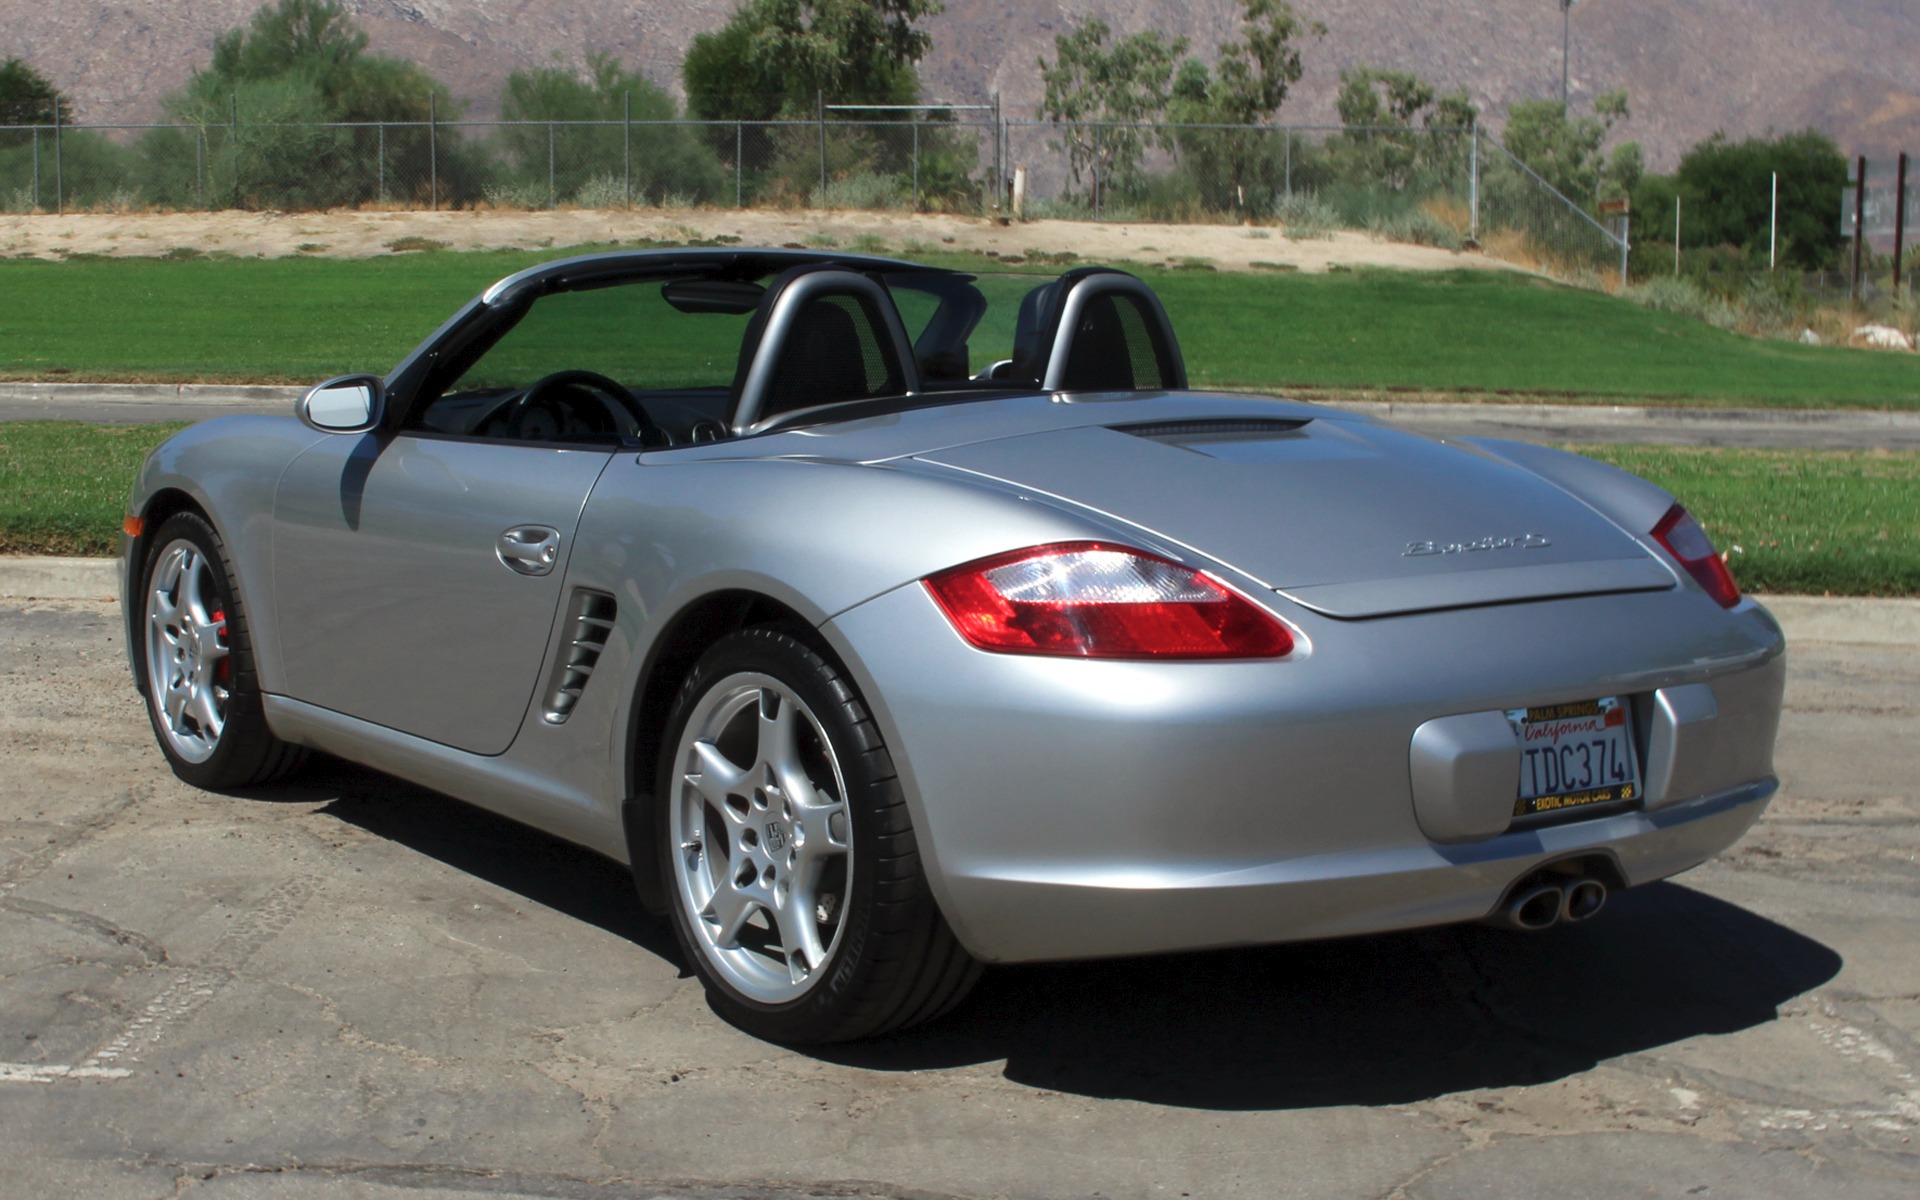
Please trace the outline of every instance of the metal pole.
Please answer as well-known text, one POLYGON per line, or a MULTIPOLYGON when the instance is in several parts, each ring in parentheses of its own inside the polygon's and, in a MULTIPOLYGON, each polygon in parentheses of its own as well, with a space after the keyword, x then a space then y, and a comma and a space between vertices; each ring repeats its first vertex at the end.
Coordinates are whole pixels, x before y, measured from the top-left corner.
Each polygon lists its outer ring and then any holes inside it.
POLYGON ((816 97, 816 116, 818 131, 819 169, 819 207, 826 207, 827 173, 827 147, 824 120, 824 98, 823 91, 817 90, 816 97))
POLYGON ((1861 298, 1862 257, 1864 238, 1864 200, 1867 183, 1867 159, 1862 155, 1856 159, 1856 177, 1854 227, 1855 236, 1851 298, 1857 303, 1861 298))
POLYGON ((1292 134, 1291 127, 1287 127, 1285 132, 1284 151, 1284 194, 1290 198, 1292 194, 1291 178, 1292 158, 1291 152, 1292 142, 1292 134))
POLYGON ((1573 0, 1561 0, 1563 11, 1563 49, 1562 98, 1563 114, 1565 116, 1569 100, 1570 17, 1570 10, 1573 0))
POLYGON ((62 126, 58 103, 54 107, 54 120, 53 124, 56 191, 56 214, 62 213, 64 206, 64 188, 62 138, 62 126))
POLYGON ((1778 175, 1776 170, 1771 175, 1770 208, 1770 244, 1769 267, 1770 272, 1776 268, 1777 262, 1778 175))
POLYGON ((920 209, 920 148, 919 123, 916 119, 912 126, 913 140, 912 144, 913 210, 917 213, 920 209))
POLYGON ((437 129, 437 111, 436 94, 429 92, 429 130, 431 206, 433 211, 438 211, 437 129))
POLYGON ((204 206, 206 200, 205 132, 204 126, 196 126, 196 192, 204 206))
POLYGON ((388 198, 385 169, 385 125, 383 121, 378 127, 377 134, 377 163, 378 197, 380 203, 385 204, 388 198))
POLYGON ((626 207, 630 210, 633 205, 632 176, 631 113, 631 94, 630 90, 623 93, 623 152, 625 179, 625 191, 626 207))
POLYGON ((743 169, 744 165, 743 144, 743 124, 736 120, 736 208, 744 207, 743 198, 743 169))
POLYGON ((233 193, 232 203, 235 208, 241 207, 242 182, 241 159, 237 129, 237 92, 230 94, 230 145, 232 153, 233 193))
POLYGON ((1476 114, 1470 123, 1470 161, 1469 165, 1470 181, 1470 239, 1477 243, 1480 205, 1479 180, 1479 155, 1478 146, 1479 134, 1476 114))
POLYGON ((555 183, 556 167, 555 126, 554 122, 548 121, 549 143, 549 209, 556 208, 556 187, 555 183))
POLYGON ((41 205, 40 142, 40 130, 36 125, 33 135, 32 186, 33 208, 38 209, 41 205))
POLYGON ((1623 289, 1628 285, 1631 234, 1630 230, 1631 218, 1630 212, 1621 217, 1620 226, 1620 249, 1621 253, 1620 266, 1620 282, 1623 289))
POLYGON ((1893 284, 1895 299, 1899 298, 1901 283, 1907 187, 1908 155, 1903 152, 1898 155, 1896 182, 1895 230, 1892 265, 1893 271, 1893 284))
POLYGON ((1675 204, 1674 249, 1674 276, 1679 277, 1681 264, 1681 226, 1682 200, 1680 194, 1676 191, 1675 204))

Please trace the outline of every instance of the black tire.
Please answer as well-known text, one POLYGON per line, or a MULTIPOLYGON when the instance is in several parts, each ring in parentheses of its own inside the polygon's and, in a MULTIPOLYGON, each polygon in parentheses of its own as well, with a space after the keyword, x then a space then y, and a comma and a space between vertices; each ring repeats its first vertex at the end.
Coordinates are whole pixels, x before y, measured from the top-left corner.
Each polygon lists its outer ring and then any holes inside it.
POLYGON ((872 1036, 936 1017, 961 1002, 981 970, 954 937, 929 891, 899 780, 878 730, 857 693, 836 667, 800 640, 776 629, 756 628, 730 633, 706 651, 684 682, 670 711, 655 794, 659 867, 676 936, 720 1016, 752 1035, 782 1043, 820 1043, 872 1036), (814 796, 794 810, 795 776, 776 762, 781 736, 764 732, 792 701, 790 753, 783 762, 801 765, 814 796), (725 935, 725 913, 754 909, 749 891, 769 898, 733 936, 725 935), (820 962, 805 960, 804 928, 813 929, 820 962), (724 834, 726 856, 706 852, 724 834), (733 785, 720 780, 727 767, 739 772, 733 785), (845 816, 835 837, 831 814, 845 816), (719 803, 710 793, 730 786, 719 803))
POLYGON ((150 537, 135 598, 140 618, 133 628, 146 707, 157 741, 176 775, 189 784, 213 791, 263 785, 289 773, 304 761, 305 750, 282 741, 271 732, 263 715, 246 614, 232 583, 234 572, 221 537, 199 513, 183 512, 168 518, 150 537), (177 720, 166 713, 170 700, 192 691, 191 680, 203 657, 214 659, 201 685, 221 722, 218 728, 183 711, 177 720), (162 600, 169 597, 180 606, 169 613, 162 600))

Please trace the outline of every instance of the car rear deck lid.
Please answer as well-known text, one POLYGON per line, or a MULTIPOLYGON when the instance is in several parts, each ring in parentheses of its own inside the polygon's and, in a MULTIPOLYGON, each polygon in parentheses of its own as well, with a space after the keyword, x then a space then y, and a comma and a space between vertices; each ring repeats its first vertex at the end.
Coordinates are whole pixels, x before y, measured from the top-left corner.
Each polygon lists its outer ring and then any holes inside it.
POLYGON ((1281 594, 1316 612, 1339 618, 1364 618, 1481 605, 1586 595, 1665 590, 1676 586, 1673 574, 1652 558, 1644 555, 1632 558, 1501 567, 1422 578, 1381 579, 1278 589, 1281 594))

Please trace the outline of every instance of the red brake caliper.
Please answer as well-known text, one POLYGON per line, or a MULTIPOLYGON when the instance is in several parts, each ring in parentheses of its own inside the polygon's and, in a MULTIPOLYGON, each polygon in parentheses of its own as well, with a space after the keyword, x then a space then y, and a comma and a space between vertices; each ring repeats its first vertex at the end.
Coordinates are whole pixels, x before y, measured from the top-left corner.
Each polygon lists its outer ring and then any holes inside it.
MULTIPOLYGON (((219 644, 224 648, 228 647, 225 612, 223 608, 214 610, 210 615, 213 621, 218 627, 219 644)), ((229 684, 231 675, 231 656, 229 652, 216 666, 216 679, 224 685, 229 684)))

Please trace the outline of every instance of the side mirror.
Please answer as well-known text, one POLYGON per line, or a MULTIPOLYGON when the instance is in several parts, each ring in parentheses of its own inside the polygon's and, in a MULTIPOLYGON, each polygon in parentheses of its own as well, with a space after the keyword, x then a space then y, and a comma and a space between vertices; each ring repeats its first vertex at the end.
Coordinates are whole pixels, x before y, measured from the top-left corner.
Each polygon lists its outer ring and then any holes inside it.
POLYGON ((297 414, 306 425, 321 432, 336 433, 362 432, 379 424, 384 404, 384 382, 380 377, 367 375, 338 377, 320 384, 308 391, 298 402, 297 414))

